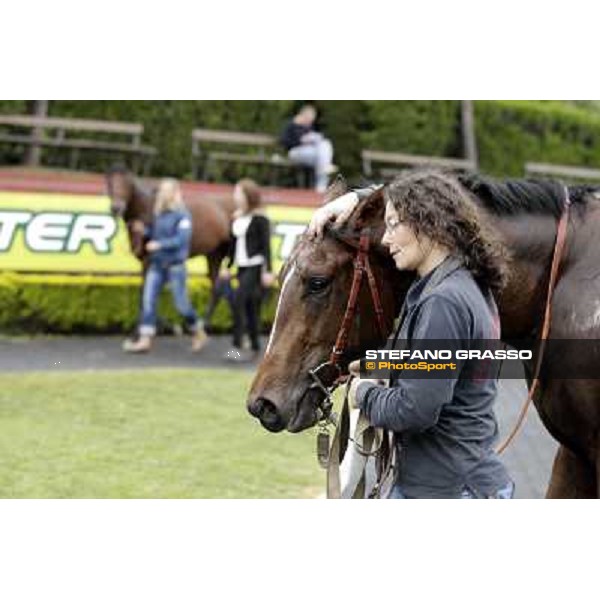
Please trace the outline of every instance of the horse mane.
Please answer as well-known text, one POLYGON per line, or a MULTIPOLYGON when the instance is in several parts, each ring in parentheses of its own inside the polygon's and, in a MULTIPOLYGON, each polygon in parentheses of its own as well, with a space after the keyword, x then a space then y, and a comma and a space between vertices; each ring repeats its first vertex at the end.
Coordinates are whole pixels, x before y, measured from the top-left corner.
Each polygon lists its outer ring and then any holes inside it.
POLYGON ((565 187, 568 191, 570 202, 584 204, 591 195, 600 192, 600 188, 588 185, 565 186, 556 180, 534 179, 511 179, 501 182, 478 175, 469 174, 457 176, 459 183, 484 204, 486 208, 499 215, 511 215, 523 213, 550 214, 557 218, 561 215, 564 207, 565 193, 565 187))

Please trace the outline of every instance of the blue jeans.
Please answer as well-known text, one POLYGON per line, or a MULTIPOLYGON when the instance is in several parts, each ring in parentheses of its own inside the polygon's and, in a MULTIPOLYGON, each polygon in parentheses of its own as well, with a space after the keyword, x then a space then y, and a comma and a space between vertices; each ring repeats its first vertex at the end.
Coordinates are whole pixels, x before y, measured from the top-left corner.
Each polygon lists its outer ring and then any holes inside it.
POLYGON ((198 327, 198 317, 188 298, 187 289, 187 272, 184 264, 181 263, 167 267, 152 264, 147 270, 144 285, 142 303, 142 316, 139 331, 141 335, 148 336, 156 335, 157 309, 158 301, 162 289, 167 282, 169 283, 177 311, 183 316, 191 331, 196 331, 198 327))
POLYGON ((289 151, 288 156, 292 162, 305 166, 313 168, 315 173, 315 184, 317 191, 325 191, 328 181, 327 169, 331 166, 333 155, 333 148, 331 143, 328 139, 320 138, 313 143, 300 145, 293 148, 289 151))
MULTIPOLYGON (((490 498, 494 499, 511 499, 514 497, 515 487, 514 483, 511 483, 497 491, 495 495, 490 498)), ((392 487, 389 494, 386 499, 408 499, 402 491, 398 483, 395 483, 392 487)), ((472 490, 465 486, 461 493, 461 499, 478 499, 478 497, 472 490)))

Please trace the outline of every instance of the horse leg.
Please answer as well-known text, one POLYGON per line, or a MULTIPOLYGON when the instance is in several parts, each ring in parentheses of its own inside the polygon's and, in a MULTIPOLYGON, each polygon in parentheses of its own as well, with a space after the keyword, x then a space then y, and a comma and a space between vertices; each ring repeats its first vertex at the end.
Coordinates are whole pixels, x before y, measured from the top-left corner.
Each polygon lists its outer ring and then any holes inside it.
POLYGON ((204 321, 205 327, 209 327, 211 318, 220 298, 218 288, 216 284, 222 261, 227 256, 230 246, 230 242, 223 242, 214 250, 206 255, 208 264, 208 273, 211 284, 211 289, 209 301, 204 316, 204 321))
POLYGON ((547 499, 598 498, 597 481, 595 470, 565 446, 561 445, 558 450, 554 462, 552 472, 548 489, 546 495, 547 499))

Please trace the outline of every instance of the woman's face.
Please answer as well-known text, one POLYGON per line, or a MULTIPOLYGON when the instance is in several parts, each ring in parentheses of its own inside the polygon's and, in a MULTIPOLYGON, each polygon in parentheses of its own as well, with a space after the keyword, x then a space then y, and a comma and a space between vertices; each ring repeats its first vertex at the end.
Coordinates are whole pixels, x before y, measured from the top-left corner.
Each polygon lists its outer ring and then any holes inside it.
POLYGON ((382 240, 382 244, 387 247, 395 263, 398 270, 410 270, 418 271, 425 261, 433 245, 430 239, 424 235, 417 237, 411 227, 401 222, 395 209, 392 204, 387 202, 385 212, 385 232, 382 240))
POLYGON ((240 211, 245 213, 247 210, 247 201, 246 196, 241 186, 238 183, 234 188, 233 196, 236 209, 240 210, 240 211))

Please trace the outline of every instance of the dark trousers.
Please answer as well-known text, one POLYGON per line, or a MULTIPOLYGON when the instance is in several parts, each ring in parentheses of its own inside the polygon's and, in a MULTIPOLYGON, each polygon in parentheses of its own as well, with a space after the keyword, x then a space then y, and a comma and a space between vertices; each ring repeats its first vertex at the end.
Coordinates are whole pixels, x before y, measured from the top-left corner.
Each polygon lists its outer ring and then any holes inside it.
POLYGON ((233 346, 241 349, 242 337, 245 331, 249 334, 252 351, 258 351, 260 347, 259 342, 259 323, 261 296, 262 291, 261 284, 261 279, 262 265, 250 267, 242 267, 238 269, 238 287, 234 294, 233 309, 234 324, 233 331, 233 346))
POLYGON ((222 278, 218 277, 214 283, 214 288, 204 317, 204 321, 206 329, 210 329, 213 315, 219 303, 222 298, 226 300, 230 308, 232 315, 234 311, 234 300, 235 298, 234 291, 228 278, 222 278))

